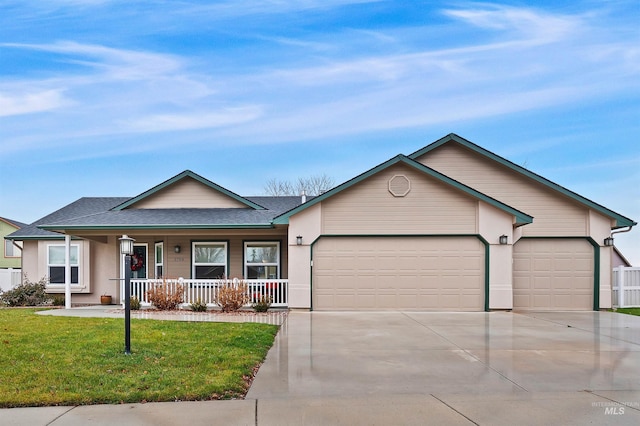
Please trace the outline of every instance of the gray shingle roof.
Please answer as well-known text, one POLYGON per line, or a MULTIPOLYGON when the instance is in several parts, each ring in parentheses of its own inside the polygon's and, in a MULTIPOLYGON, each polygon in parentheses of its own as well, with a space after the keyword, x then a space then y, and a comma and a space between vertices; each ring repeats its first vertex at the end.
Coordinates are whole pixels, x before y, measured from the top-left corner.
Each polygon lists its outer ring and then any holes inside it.
POLYGON ((38 228, 39 225, 55 223, 70 218, 76 218, 85 216, 108 210, 130 198, 128 197, 85 197, 79 199, 72 203, 8 235, 6 238, 18 240, 23 239, 57 239, 62 238, 61 234, 48 231, 38 228))
POLYGON ((106 229, 155 228, 196 229, 270 227, 273 218, 299 205, 301 201, 299 197, 246 197, 252 202, 264 207, 264 211, 250 208, 228 208, 142 209, 111 210, 131 199, 127 197, 84 197, 11 234, 7 238, 16 239, 60 239, 63 235, 48 230, 65 229, 106 229))
POLYGON ((1 220, 14 226, 20 228, 27 226, 28 224, 14 220, 4 217, 0 217, 0 221, 1 220))

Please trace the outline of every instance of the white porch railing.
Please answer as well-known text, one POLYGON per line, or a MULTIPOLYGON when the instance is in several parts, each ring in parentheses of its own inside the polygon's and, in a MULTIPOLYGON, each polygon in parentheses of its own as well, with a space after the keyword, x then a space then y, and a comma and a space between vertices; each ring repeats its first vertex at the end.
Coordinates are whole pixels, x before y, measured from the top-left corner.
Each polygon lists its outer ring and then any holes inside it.
POLYGON ((613 269, 612 292, 612 303, 614 307, 640 307, 640 267, 625 267, 621 266, 613 269))
MULTIPOLYGON (((135 279, 131 279, 131 297, 137 297, 143 306, 151 306, 148 296, 148 291, 154 288, 162 286, 168 286, 174 289, 182 285, 184 299, 183 306, 187 306, 191 304, 199 301, 209 306, 216 306, 214 300, 218 293, 218 289, 233 280, 214 280, 186 279, 181 278, 177 279, 147 279, 149 280, 135 279)), ((261 297, 266 295, 270 296, 272 301, 271 307, 284 307, 288 306, 288 280, 278 279, 265 279, 263 280, 244 280, 247 286, 247 291, 249 298, 249 303, 245 306, 250 306, 254 303, 258 302, 261 297)), ((124 286, 122 283, 121 288, 121 295, 124 295, 124 286)), ((124 296, 120 300, 125 301, 124 296)), ((239 282, 235 279, 235 283, 239 282)))

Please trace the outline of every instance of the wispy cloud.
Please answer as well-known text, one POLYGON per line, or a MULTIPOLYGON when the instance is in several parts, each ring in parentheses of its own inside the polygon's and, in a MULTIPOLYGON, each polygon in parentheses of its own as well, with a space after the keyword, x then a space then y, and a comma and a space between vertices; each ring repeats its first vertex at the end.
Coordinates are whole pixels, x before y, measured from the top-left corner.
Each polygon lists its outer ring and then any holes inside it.
POLYGON ((201 112, 178 114, 161 114, 144 117, 131 121, 123 121, 124 131, 140 132, 145 133, 154 132, 201 129, 221 127, 244 123, 257 119, 261 114, 261 110, 258 106, 251 107, 227 108, 220 111, 210 112, 201 112))
MULTIPOLYGON (((443 47, 420 44, 422 32, 432 34, 428 26, 412 28, 410 40, 403 28, 390 26, 383 31, 344 29, 330 35, 310 32, 303 37, 248 35, 252 43, 262 43, 245 57, 236 57, 230 65, 214 44, 203 51, 166 53, 146 48, 117 48, 99 44, 65 40, 52 43, 5 43, 0 49, 19 49, 56 55, 56 60, 76 67, 69 73, 51 73, 43 78, 0 84, 0 93, 18 93, 10 84, 39 87, 33 100, 5 95, 6 110, 25 114, 38 111, 56 112, 56 124, 48 126, 47 134, 29 136, 31 141, 47 139, 52 132, 67 143, 81 143, 82 135, 101 136, 209 129, 213 136, 232 137, 233 143, 283 142, 467 121, 577 103, 593 97, 633 88, 633 70, 640 68, 640 55, 633 41, 621 38, 603 48, 603 26, 595 25, 597 14, 557 14, 532 8, 474 3, 440 11, 447 19, 439 25, 466 34, 443 47), (250 58, 264 47, 266 41, 280 45, 279 60, 254 64, 250 58), (352 45, 368 47, 356 53, 338 47, 347 42, 352 45), (73 103, 75 108, 56 111, 64 103, 73 103), (87 125, 83 132, 74 124, 80 121, 87 125)), ((187 2, 180 5, 184 11, 205 13, 213 8, 246 9, 256 11, 270 6, 275 10, 285 10, 334 7, 353 2, 345 1, 322 2, 318 1, 288 2, 244 1, 204 5, 187 2)))
POLYGON ((546 43, 556 41, 576 32, 584 22, 581 16, 571 15, 554 14, 531 8, 527 8, 484 3, 478 3, 465 8, 447 9, 442 12, 448 16, 481 28, 502 33, 510 33, 515 36, 525 37, 530 43, 546 43))
POLYGON ((61 90, 53 89, 38 91, 11 93, 4 93, 0 88, 0 116, 7 116, 29 114, 53 110, 69 104, 65 99, 61 90))

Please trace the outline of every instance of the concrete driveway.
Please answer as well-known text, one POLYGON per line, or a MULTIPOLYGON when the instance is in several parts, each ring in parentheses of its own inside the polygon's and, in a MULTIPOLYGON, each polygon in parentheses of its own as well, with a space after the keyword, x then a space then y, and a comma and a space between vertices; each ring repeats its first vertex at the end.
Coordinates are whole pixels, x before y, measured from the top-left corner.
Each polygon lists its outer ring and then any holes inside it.
POLYGON ((640 318, 608 312, 517 313, 505 312, 479 313, 414 313, 410 312, 364 313, 292 312, 277 337, 247 396, 247 400, 257 400, 257 419, 274 419, 290 424, 554 424, 640 424, 640 318), (287 412, 287 417, 277 417, 278 412, 287 412))

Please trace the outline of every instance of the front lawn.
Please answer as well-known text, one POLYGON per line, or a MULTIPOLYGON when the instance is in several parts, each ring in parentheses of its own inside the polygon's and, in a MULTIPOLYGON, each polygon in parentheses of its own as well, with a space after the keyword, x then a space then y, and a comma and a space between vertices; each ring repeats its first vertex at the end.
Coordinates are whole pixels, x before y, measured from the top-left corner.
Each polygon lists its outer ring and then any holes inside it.
POLYGON ((618 308, 617 307, 616 312, 633 315, 638 316, 640 316, 640 308, 636 307, 634 308, 618 308))
POLYGON ((124 355, 124 321, 119 319, 79 318, 41 316, 34 314, 34 309, 6 309, 0 309, 0 407, 95 404, 100 403, 218 399, 242 397, 246 392, 255 368, 263 361, 277 331, 277 326, 251 323, 219 323, 137 320, 131 320, 131 355, 124 355))

